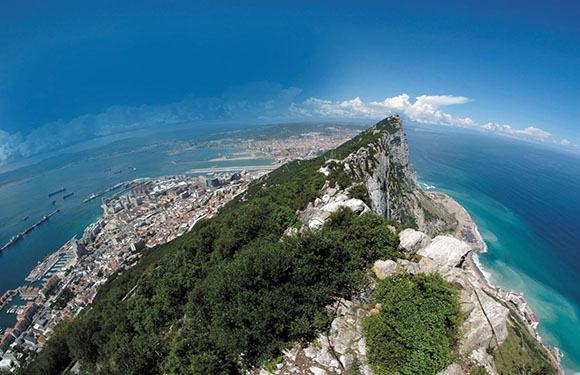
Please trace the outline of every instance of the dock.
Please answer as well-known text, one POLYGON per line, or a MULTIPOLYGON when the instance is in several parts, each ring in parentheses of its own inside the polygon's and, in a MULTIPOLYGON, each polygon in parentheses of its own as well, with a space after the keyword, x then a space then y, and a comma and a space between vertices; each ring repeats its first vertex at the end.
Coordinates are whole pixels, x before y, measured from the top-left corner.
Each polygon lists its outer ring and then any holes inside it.
POLYGON ((198 174, 209 173, 230 172, 234 172, 243 170, 254 171, 270 171, 279 167, 276 165, 255 165, 253 166, 239 166, 221 167, 199 168, 195 169, 191 169, 185 172, 187 174, 198 174))

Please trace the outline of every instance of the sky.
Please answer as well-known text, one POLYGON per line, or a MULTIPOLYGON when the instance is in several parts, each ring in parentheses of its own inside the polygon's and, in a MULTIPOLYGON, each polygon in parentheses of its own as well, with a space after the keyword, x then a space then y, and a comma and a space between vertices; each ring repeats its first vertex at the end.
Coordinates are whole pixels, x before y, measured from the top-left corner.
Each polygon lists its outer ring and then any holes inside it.
POLYGON ((162 128, 185 122, 207 127, 217 122, 252 123, 315 120, 376 120, 395 112, 415 122, 464 127, 554 145, 565 149, 580 150, 580 107, 577 103, 580 90, 580 3, 571 1, 472 1, 404 2, 280 1, 271 2, 114 1, 0 1, 0 165, 98 137, 150 127, 162 128))

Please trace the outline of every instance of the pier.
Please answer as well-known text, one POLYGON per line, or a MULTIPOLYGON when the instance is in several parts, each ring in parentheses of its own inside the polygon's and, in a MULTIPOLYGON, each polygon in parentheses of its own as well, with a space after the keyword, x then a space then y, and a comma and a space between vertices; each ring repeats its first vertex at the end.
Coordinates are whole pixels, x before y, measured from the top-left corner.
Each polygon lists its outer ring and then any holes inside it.
POLYGON ((49 214, 44 216, 44 217, 34 224, 26 229, 24 231, 13 236, 11 238, 1 249, 0 247, 0 253, 1 253, 6 249, 15 244, 23 238, 23 237, 34 229, 50 219, 50 217, 61 211, 59 210, 61 209, 57 209, 55 210, 49 214))
POLYGON ((95 193, 88 197, 83 200, 83 204, 84 203, 88 202, 105 194, 109 192, 117 189, 123 185, 123 183, 119 183, 102 191, 95 193))

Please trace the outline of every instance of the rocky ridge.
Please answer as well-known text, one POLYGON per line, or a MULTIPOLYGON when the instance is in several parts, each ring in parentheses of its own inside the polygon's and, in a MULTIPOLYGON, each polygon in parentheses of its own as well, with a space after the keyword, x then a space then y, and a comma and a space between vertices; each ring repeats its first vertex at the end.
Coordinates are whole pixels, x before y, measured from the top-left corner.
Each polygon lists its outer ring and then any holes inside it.
MULTIPOLYGON (((459 267, 468 252, 477 247, 451 236, 441 234, 448 231, 453 232, 459 227, 454 215, 422 191, 409 164, 407 139, 399 116, 393 116, 382 121, 367 131, 371 141, 363 145, 341 160, 328 160, 318 171, 329 177, 330 173, 329 163, 339 163, 355 182, 362 182, 368 191, 370 206, 360 199, 353 197, 350 191, 354 184, 346 188, 333 187, 327 182, 322 189, 322 196, 309 204, 305 210, 298 213, 303 225, 302 230, 316 231, 321 228, 328 217, 342 207, 348 207, 360 215, 371 210, 400 228, 413 227, 401 231, 399 235, 401 247, 406 251, 409 260, 387 261, 377 260, 373 268, 376 279, 382 279, 398 273, 440 273, 442 277, 458 289, 465 320, 462 327, 463 337, 457 354, 462 358, 462 364, 455 363, 440 374, 465 374, 464 368, 466 363, 485 367, 489 374, 497 374, 492 356, 486 350, 501 345, 507 337, 506 323, 509 310, 483 291, 475 274, 470 270, 459 267)), ((370 279, 370 288, 362 292, 357 300, 349 301, 341 300, 326 308, 333 318, 329 331, 321 333, 315 341, 306 347, 297 346, 285 352, 273 368, 256 370, 261 375, 307 374, 312 375, 335 374, 374 374, 366 362, 366 345, 362 332, 362 319, 380 307, 369 304, 375 281, 370 279)), ((299 230, 293 228, 286 231, 289 236, 299 230)))

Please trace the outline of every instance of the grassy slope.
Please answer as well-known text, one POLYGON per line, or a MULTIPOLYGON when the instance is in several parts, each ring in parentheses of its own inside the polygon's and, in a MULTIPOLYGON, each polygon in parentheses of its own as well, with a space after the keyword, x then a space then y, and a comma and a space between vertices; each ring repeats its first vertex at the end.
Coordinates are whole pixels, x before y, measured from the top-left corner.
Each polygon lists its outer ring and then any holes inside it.
POLYGON ((508 336, 506 340, 500 347, 501 354, 496 349, 493 353, 495 364, 500 375, 515 375, 519 374, 523 375, 540 374, 544 375, 557 374, 557 370, 553 366, 546 352, 538 342, 523 325, 517 317, 511 311, 508 321, 508 336))

